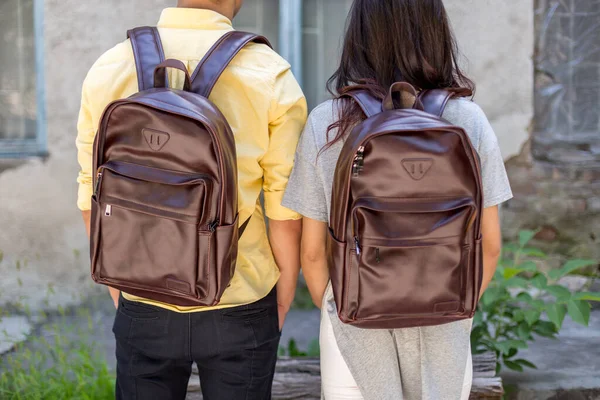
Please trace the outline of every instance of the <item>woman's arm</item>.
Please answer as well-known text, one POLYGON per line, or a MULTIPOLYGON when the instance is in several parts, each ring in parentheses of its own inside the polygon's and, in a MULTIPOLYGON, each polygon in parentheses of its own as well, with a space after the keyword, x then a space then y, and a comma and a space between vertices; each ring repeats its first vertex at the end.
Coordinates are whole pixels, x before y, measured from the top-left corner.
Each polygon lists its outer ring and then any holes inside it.
POLYGON ((482 296, 494 276, 501 252, 501 248, 502 242, 498 206, 485 208, 483 212, 482 223, 483 249, 483 279, 480 293, 480 297, 482 296))
POLYGON ((327 262, 326 247, 327 223, 304 217, 301 244, 301 263, 304 276, 314 304, 320 309, 323 298, 329 279, 329 274, 327 262))

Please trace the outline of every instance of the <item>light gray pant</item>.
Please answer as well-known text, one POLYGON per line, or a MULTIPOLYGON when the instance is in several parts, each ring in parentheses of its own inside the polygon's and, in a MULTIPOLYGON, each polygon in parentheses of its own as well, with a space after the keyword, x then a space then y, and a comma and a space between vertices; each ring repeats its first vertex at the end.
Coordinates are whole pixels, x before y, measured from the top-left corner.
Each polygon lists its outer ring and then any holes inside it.
POLYGON ((341 323, 335 312, 335 304, 330 296, 323 304, 320 336, 323 391, 325 400, 468 400, 470 392, 473 373, 470 344, 471 319, 439 326, 390 330, 371 330, 355 328, 341 323))

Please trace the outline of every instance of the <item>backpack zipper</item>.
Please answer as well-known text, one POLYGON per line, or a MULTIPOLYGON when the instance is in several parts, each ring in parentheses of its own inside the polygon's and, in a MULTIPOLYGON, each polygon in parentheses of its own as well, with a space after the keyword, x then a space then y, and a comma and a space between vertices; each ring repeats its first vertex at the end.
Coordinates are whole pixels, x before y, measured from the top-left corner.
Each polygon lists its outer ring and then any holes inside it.
POLYGON ((360 237, 356 236, 354 237, 355 245, 355 250, 357 255, 360 256, 361 254, 361 250, 359 238, 360 237))
POLYGON ((361 172, 362 172, 364 165, 364 154, 365 148, 364 146, 360 146, 357 151, 356 155, 355 155, 352 167, 352 173, 354 177, 358 177, 361 172))
POLYGON ((103 174, 101 171, 97 173, 97 175, 96 184, 94 190, 94 195, 96 195, 97 196, 99 191, 101 182, 103 175, 103 174))

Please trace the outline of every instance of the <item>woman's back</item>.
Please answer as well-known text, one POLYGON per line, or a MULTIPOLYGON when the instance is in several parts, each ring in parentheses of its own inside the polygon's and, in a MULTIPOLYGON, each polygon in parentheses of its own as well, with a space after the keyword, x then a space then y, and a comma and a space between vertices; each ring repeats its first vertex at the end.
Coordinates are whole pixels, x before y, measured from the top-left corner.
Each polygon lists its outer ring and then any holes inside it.
MULTIPOLYGON (((328 132, 328 128, 339 119, 338 101, 330 100, 321 104, 311 112, 304 132, 297 150, 297 163, 307 163, 309 168, 295 168, 286 191, 286 203, 303 215, 319 221, 329 222, 333 179, 338 158, 344 141, 337 142, 326 148, 327 143, 338 133, 334 130, 328 132), (298 187, 292 184, 296 181, 310 182, 298 187), (309 204, 299 201, 304 197, 311 199, 309 204), (305 172, 314 176, 294 177, 305 172)), ((481 159, 484 194, 484 207, 505 201, 512 196, 496 136, 485 114, 477 104, 464 98, 450 100, 443 114, 443 118, 455 125, 464 128, 481 159)))

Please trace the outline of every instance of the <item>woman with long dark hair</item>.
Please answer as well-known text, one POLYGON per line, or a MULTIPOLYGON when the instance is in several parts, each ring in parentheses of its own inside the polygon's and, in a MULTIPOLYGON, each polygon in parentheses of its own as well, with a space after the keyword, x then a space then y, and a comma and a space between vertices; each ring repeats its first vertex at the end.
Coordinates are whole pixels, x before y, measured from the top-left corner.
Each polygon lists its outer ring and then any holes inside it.
POLYGON ((395 400, 399 399, 454 400, 468 399, 472 380, 470 341, 471 319, 438 326, 385 330, 367 330, 343 324, 338 317, 330 283, 326 254, 327 223, 330 217, 332 186, 337 161, 345 139, 354 126, 366 118, 359 105, 341 95, 358 86, 370 91, 373 96, 383 100, 387 89, 395 82, 404 81, 421 90, 442 88, 453 91, 455 95, 444 111, 443 118, 465 130, 480 157, 484 202, 482 222, 484 270, 481 293, 486 289, 494 274, 501 247, 498 205, 512 197, 511 191, 495 134, 483 111, 470 98, 475 86, 460 70, 457 59, 458 51, 442 0, 355 0, 350 13, 340 66, 327 85, 336 98, 322 104, 311 113, 297 151, 294 169, 288 185, 283 204, 303 215, 302 268, 313 300, 322 310, 320 343, 323 390, 326 400, 351 399, 395 400))

